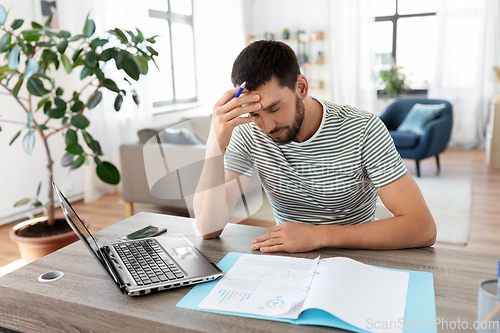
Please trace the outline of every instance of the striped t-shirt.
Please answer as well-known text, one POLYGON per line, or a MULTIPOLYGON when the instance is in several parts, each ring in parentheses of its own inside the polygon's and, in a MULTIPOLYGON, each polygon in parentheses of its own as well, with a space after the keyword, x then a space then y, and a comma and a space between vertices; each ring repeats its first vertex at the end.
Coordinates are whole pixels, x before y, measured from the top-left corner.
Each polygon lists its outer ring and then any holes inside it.
POLYGON ((225 154, 225 169, 251 177, 256 171, 272 206, 278 224, 289 221, 319 224, 335 224, 344 225, 365 223, 373 220, 376 207, 377 188, 387 185, 403 176, 407 171, 388 131, 380 119, 372 113, 359 110, 349 106, 340 106, 324 101, 320 101, 323 106, 323 118, 319 128, 311 138, 301 143, 293 142, 283 145, 279 145, 253 123, 244 124, 235 128, 225 154))

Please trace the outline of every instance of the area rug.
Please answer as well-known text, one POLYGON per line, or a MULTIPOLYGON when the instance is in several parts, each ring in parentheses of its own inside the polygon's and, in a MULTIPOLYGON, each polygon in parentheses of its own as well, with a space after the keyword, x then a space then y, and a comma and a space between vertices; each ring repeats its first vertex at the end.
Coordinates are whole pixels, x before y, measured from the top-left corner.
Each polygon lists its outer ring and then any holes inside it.
POLYGON ((471 214, 471 180, 464 178, 443 178, 438 176, 432 177, 414 177, 420 188, 437 225, 437 241, 440 242, 463 245, 467 244, 469 238, 471 214))

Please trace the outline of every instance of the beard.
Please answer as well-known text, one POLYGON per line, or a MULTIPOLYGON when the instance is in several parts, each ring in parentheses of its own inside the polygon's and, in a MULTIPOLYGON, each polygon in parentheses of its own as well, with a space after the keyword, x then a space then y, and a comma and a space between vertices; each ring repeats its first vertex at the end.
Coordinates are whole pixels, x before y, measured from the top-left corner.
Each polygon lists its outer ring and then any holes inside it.
POLYGON ((296 112, 294 122, 292 125, 278 128, 276 128, 268 134, 274 134, 279 132, 285 129, 284 133, 280 137, 276 138, 271 137, 274 141, 280 145, 288 144, 294 140, 297 136, 299 132, 304 119, 305 109, 304 103, 297 94, 296 97, 296 112))

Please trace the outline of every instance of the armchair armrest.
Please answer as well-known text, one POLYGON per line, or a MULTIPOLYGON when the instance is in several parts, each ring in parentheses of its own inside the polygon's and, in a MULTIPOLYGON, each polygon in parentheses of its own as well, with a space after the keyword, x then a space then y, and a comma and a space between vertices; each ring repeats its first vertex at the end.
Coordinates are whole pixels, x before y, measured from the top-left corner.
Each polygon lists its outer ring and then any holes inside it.
POLYGON ((427 124, 425 132, 420 141, 420 143, 417 148, 416 154, 422 157, 418 158, 421 159, 439 154, 445 150, 448 144, 450 137, 451 133, 451 129, 450 120, 445 118, 439 118, 433 120, 427 124))

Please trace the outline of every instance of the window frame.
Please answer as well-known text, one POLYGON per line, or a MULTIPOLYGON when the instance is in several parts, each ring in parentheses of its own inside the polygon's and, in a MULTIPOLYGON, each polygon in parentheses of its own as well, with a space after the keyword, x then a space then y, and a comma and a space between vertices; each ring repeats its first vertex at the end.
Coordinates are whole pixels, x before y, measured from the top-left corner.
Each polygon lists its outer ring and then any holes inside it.
POLYGON ((148 18, 165 19, 167 22, 169 29, 170 57, 171 61, 170 63, 172 75, 172 86, 173 98, 169 100, 152 102, 153 112, 156 114, 166 112, 184 110, 197 105, 198 101, 198 90, 197 79, 195 37, 195 31, 193 22, 194 8, 193 1, 191 0, 191 5, 192 11, 191 15, 175 13, 171 11, 171 7, 170 0, 164 0, 168 2, 168 11, 164 11, 153 9, 148 9, 148 18), (193 56, 195 60, 193 64, 194 68, 195 92, 195 96, 191 98, 179 99, 176 96, 174 56, 172 33, 172 24, 174 23, 186 24, 190 26, 193 32, 193 56), (168 107, 165 109, 161 107, 168 107))
MULTIPOLYGON (((395 0, 395 14, 386 16, 375 16, 375 22, 392 22, 393 26, 392 45, 392 50, 391 54, 392 58, 392 64, 397 63, 397 23, 400 18, 420 17, 429 16, 435 16, 438 12, 426 12, 410 14, 398 14, 399 6, 399 0, 395 0)), ((412 95, 427 96, 428 89, 413 89, 405 94, 412 95)), ((382 98, 387 98, 388 95, 383 93, 383 90, 377 90, 377 97, 382 98)))

